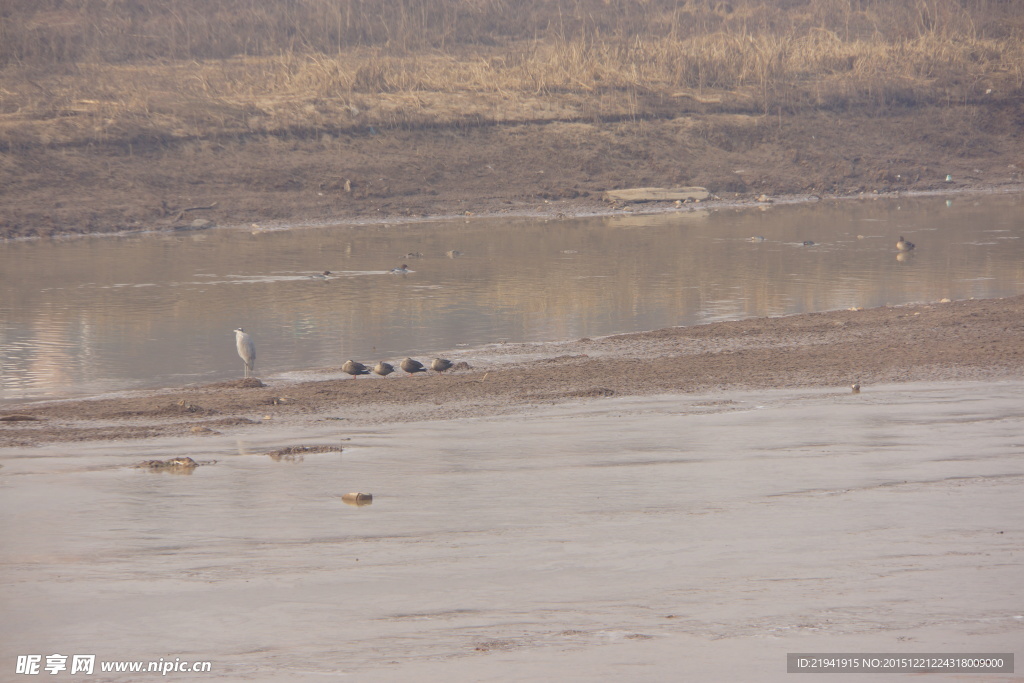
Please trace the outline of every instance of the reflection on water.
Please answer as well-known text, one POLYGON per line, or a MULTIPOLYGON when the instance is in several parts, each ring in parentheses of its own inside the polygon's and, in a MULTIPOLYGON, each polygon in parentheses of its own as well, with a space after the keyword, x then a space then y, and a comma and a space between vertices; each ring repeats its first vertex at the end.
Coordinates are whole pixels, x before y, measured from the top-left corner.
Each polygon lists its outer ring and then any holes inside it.
POLYGON ((317 367, 338 367, 346 358, 373 362, 504 341, 548 341, 738 318, 954 298, 1024 294, 1024 222, 1021 196, 1003 196, 828 202, 813 205, 661 215, 546 221, 484 219, 396 226, 322 227, 284 231, 219 229, 205 232, 0 244, 2 399, 29 398, 133 387, 173 386, 242 376, 243 366, 235 351, 233 328, 242 326, 253 335, 258 347, 257 376, 317 367), (918 247, 900 256, 894 244, 901 234, 918 247), (406 262, 408 274, 390 272, 406 262))

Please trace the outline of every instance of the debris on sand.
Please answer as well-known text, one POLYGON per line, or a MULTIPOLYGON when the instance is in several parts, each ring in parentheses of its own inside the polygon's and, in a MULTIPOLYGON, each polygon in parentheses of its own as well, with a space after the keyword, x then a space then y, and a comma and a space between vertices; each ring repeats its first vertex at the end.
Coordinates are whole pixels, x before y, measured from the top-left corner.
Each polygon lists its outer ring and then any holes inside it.
POLYGON ((343 446, 320 445, 318 446, 301 446, 293 446, 282 448, 266 454, 276 461, 284 461, 301 462, 306 454, 311 454, 333 452, 343 452, 343 446))
POLYGON ((165 472, 190 474, 199 464, 191 458, 186 456, 181 456, 163 460, 149 460, 141 462, 134 466, 135 468, 146 469, 156 472, 165 472))
POLYGON ((605 191, 605 198, 611 201, 634 202, 688 200, 694 201, 708 198, 710 194, 704 187, 656 188, 652 187, 634 188, 605 191))
POLYGON ((345 503, 356 506, 363 506, 372 504, 373 497, 372 494, 359 492, 353 492, 351 493, 347 493, 342 496, 342 499, 345 503))
POLYGON ((208 427, 202 426, 193 426, 190 430, 193 434, 210 435, 218 435, 222 433, 208 427))
POLYGON ((210 411, 200 406, 192 404, 184 399, 178 401, 177 405, 181 408, 182 411, 192 413, 196 413, 211 414, 217 411, 210 411))

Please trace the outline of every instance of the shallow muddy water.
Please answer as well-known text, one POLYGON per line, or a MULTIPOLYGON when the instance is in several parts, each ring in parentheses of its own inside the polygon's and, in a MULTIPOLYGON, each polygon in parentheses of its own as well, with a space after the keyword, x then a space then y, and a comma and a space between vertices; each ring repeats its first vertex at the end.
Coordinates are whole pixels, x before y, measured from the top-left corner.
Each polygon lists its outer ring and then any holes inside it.
POLYGON ((233 328, 242 326, 253 335, 258 348, 257 375, 266 376, 341 365, 348 357, 365 362, 471 349, 506 341, 551 341, 763 315, 779 315, 850 307, 1024 294, 1024 212, 1020 195, 861 200, 654 215, 550 220, 473 219, 394 226, 314 227, 286 230, 256 228, 1 244, 3 296, 0 306, 1 400, 36 398, 131 388, 171 386, 241 377, 242 364, 235 352, 233 328), (901 234, 919 246, 900 260, 894 245, 901 234), (405 262, 412 273, 390 273, 405 262))
MULTIPOLYGON (((172 680, 315 681, 343 679, 394 681, 786 680, 786 652, 1013 652, 1024 636, 1022 449, 1024 383, 1006 382, 872 386, 860 394, 820 390, 622 398, 525 410, 513 416, 392 425, 368 430, 332 421, 302 429, 302 444, 343 445, 345 450, 286 461, 266 453, 297 442, 292 430, 110 443, 59 444, 1 451, 0 658, 10 677, 17 655, 95 654, 98 661, 210 661, 212 674, 168 676, 172 680), (141 460, 185 455, 214 462, 186 476, 131 468, 141 460), (373 504, 346 506, 340 496, 351 491, 371 492, 373 504)), ((107 674, 102 681, 137 681, 139 676, 107 674)))

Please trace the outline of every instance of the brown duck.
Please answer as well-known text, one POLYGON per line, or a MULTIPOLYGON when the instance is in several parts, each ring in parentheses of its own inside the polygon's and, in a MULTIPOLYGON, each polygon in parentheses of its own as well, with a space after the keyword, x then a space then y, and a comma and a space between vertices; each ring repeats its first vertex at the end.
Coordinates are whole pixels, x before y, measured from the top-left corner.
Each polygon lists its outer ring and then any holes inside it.
POLYGON ((447 370, 453 367, 453 364, 451 360, 440 358, 434 358, 430 364, 431 369, 439 373, 442 373, 447 370))
POLYGON ((407 357, 400 363, 400 368, 407 373, 411 375, 412 374, 420 372, 426 372, 426 367, 420 362, 407 357))
POLYGON ((369 371, 366 366, 361 363, 349 360, 343 364, 342 368, 343 372, 352 375, 354 379, 359 375, 369 374, 369 371))
POLYGON ((903 236, 900 236, 898 241, 896 244, 896 248, 900 251, 909 251, 914 249, 916 245, 913 243, 905 240, 903 236))
POLYGON ((394 367, 389 363, 381 361, 373 367, 373 372, 383 377, 385 377, 393 372, 394 372, 394 367))

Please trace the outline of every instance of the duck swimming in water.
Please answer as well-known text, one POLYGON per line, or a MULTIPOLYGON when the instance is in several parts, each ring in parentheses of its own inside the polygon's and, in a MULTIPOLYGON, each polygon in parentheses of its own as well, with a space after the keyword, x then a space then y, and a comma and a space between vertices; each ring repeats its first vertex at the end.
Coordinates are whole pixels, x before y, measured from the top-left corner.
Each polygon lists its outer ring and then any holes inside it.
POLYGON ((406 274, 412 272, 409 268, 407 264, 403 264, 397 268, 393 268, 390 272, 394 274, 406 274))
POLYGON ((903 236, 900 236, 898 241, 896 244, 896 248, 900 251, 909 251, 914 249, 916 245, 913 243, 905 240, 903 236))

